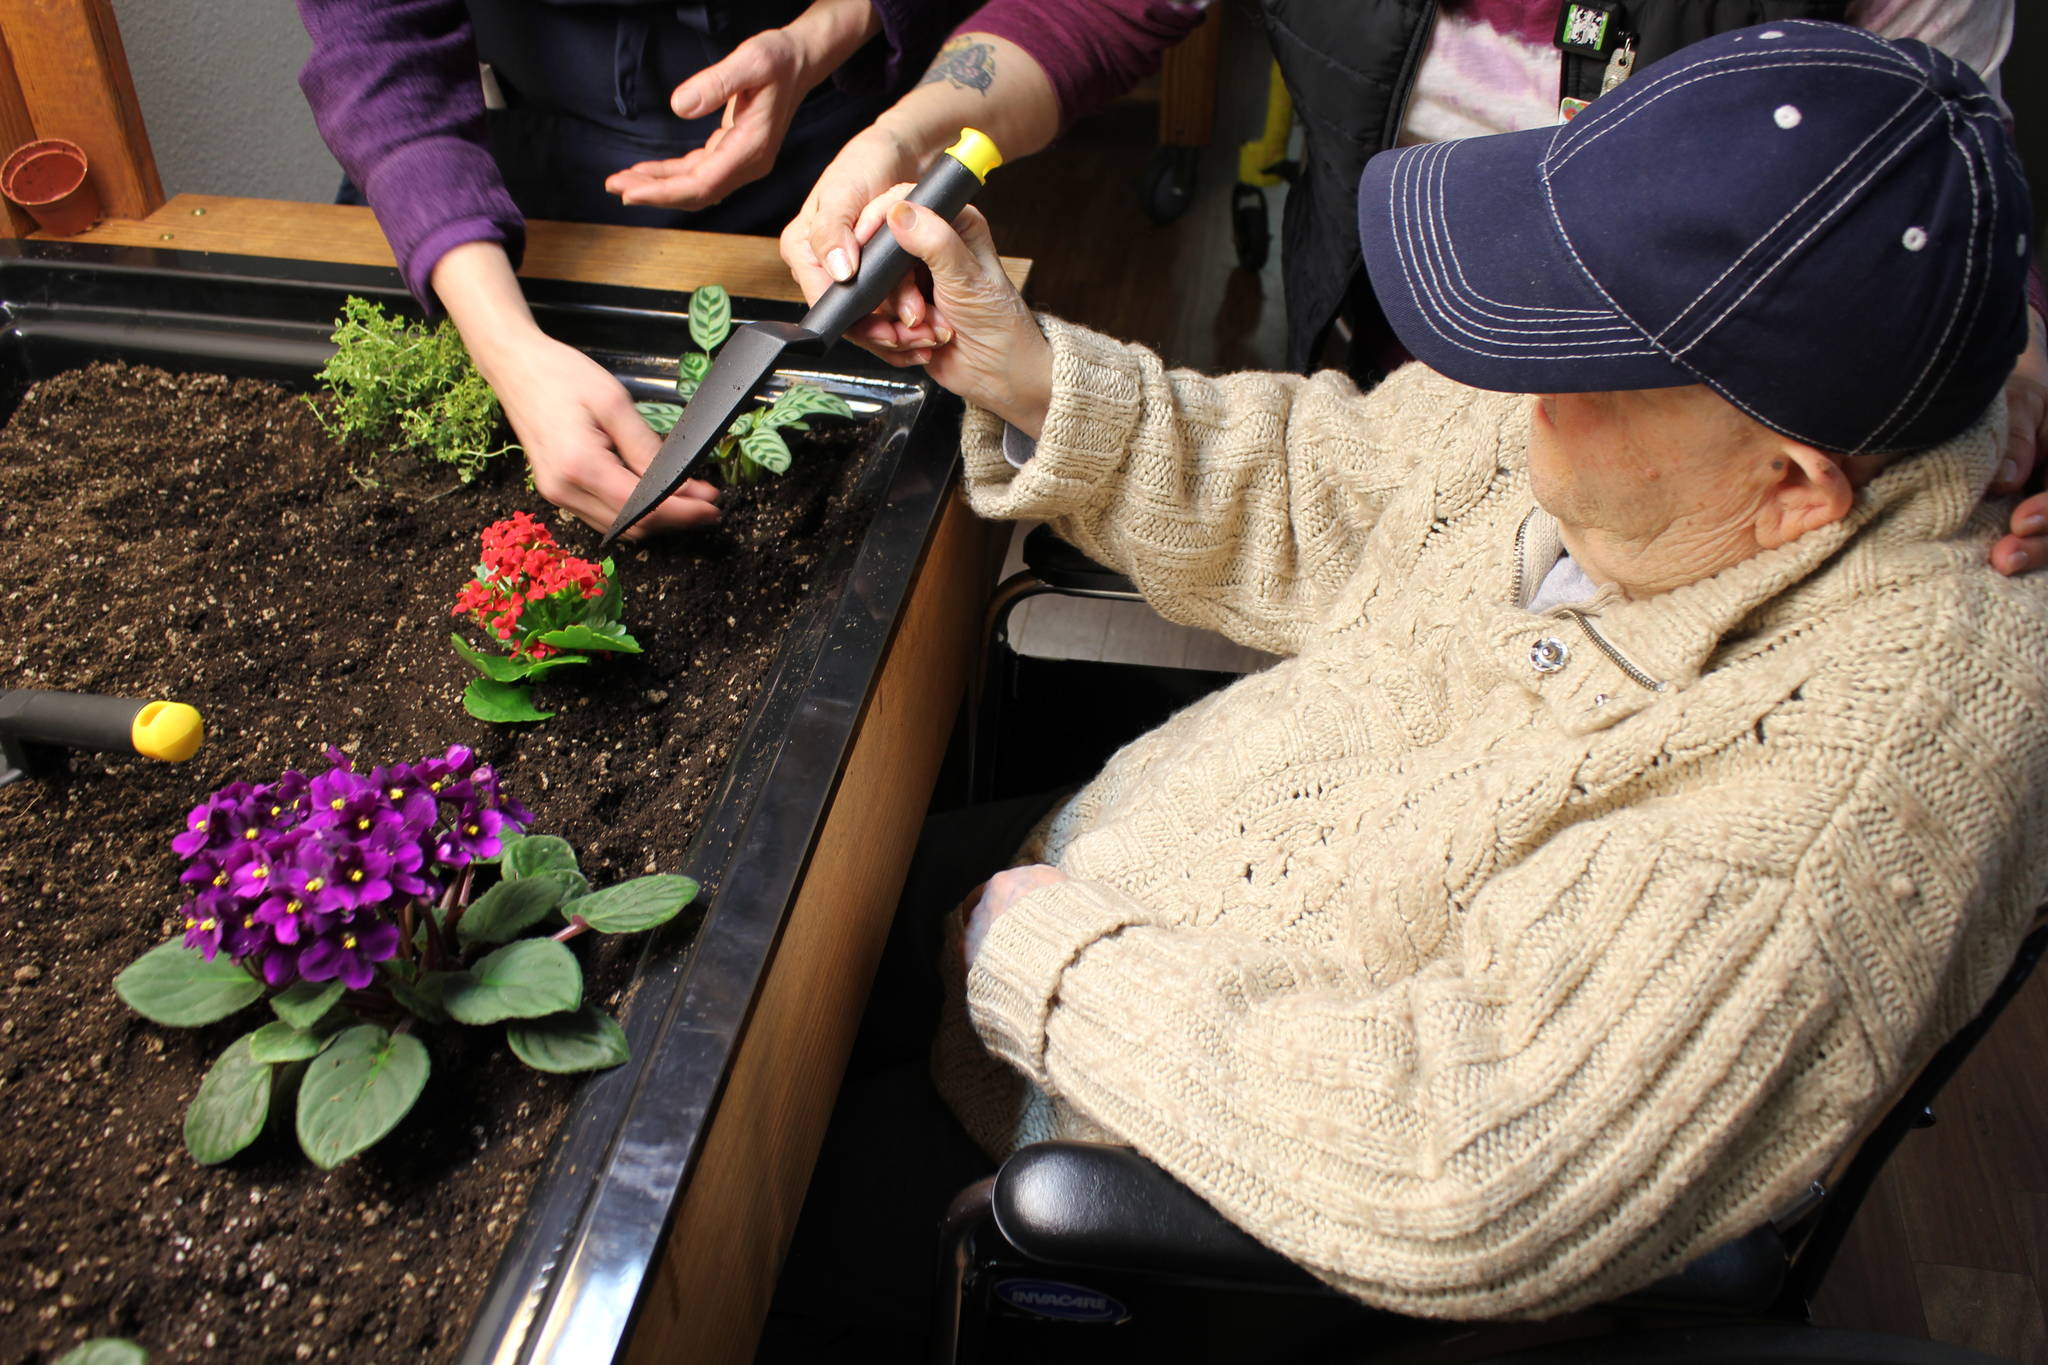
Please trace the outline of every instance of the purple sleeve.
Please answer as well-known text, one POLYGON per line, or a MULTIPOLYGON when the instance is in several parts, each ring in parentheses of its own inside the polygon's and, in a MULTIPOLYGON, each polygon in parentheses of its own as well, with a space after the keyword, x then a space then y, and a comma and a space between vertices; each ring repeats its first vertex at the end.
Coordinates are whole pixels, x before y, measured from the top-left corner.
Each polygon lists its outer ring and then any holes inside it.
POLYGON ((462 0, 297 0, 300 17, 311 39, 311 52, 299 78, 321 136, 377 216, 408 287, 431 312, 439 307, 427 282, 434 266, 448 249, 473 239, 501 242, 517 267, 523 250, 524 223, 488 150, 474 44, 462 0))
POLYGON ((881 91, 893 95, 903 90, 922 75, 949 30, 952 18, 965 7, 931 0, 869 0, 881 24, 880 42, 867 45, 879 54, 874 56, 866 49, 850 58, 834 76, 834 83, 849 93, 861 94, 881 91))
POLYGON ((1166 49, 1195 29, 1207 12, 1207 0, 990 0, 956 27, 956 32, 985 32, 1014 43, 1037 61, 1052 83, 1059 105, 1062 130, 1074 120, 1102 107, 1157 68, 1166 49))

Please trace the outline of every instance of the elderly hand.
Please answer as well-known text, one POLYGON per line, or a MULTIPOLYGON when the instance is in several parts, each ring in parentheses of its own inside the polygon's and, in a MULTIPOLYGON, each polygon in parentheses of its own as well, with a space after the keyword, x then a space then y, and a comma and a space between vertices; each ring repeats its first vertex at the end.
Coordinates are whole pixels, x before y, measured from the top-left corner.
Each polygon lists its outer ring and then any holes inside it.
MULTIPOLYGON (((2006 458, 1990 489, 1993 494, 2013 493, 2027 486, 2031 476, 2048 470, 2040 455, 2048 445, 2048 347, 2042 316, 2029 308, 2029 343, 2007 382, 2006 395, 2009 422, 2006 458)), ((2048 492, 2037 491, 2016 506, 2010 521, 2011 532, 1995 544, 1991 553, 1992 565, 2003 574, 2018 574, 2048 565, 2048 492)))
POLYGON ((970 968, 996 919, 1009 910, 1021 898, 1042 887, 1062 882, 1068 878, 1056 866, 1034 864, 1009 869, 991 878, 984 884, 965 917, 962 944, 965 964, 970 968))
POLYGON ((983 215, 971 206, 963 209, 956 228, 930 210, 902 201, 912 186, 899 185, 864 209, 855 230, 864 243, 885 216, 897 241, 928 268, 932 294, 922 310, 934 340, 909 352, 869 346, 893 365, 924 364, 935 382, 1035 437, 1040 433, 1051 398, 1051 349, 1032 314, 1004 272, 983 215))

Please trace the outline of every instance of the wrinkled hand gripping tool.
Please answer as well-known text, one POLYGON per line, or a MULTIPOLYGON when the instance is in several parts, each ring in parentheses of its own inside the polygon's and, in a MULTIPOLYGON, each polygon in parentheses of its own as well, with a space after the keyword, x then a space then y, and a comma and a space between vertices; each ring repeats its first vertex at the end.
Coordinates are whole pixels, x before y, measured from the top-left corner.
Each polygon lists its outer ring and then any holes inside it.
MULTIPOLYGON (((717 443, 786 349, 818 355, 836 341, 845 328, 873 311, 915 262, 884 224, 864 247, 855 279, 828 287, 799 324, 757 321, 738 328, 726 343, 599 545, 603 551, 681 485, 697 461, 717 443)), ((977 130, 964 129, 958 141, 939 156, 907 197, 950 221, 970 200, 1002 158, 991 140, 977 130)))
POLYGON ((169 762, 182 762, 198 751, 205 731, 199 713, 187 704, 162 701, 142 701, 83 693, 0 689, 0 785, 5 785, 32 769, 29 744, 50 745, 109 752, 129 752, 169 762))

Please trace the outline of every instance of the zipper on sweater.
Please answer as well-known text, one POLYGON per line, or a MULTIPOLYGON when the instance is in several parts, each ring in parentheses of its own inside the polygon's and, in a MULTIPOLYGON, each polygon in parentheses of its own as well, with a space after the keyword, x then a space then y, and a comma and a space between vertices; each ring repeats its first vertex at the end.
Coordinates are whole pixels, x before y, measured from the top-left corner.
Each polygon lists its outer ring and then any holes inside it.
MULTIPOLYGON (((1605 638, 1584 614, 1576 609, 1565 606, 1563 611, 1573 619, 1594 645, 1614 663, 1616 667, 1634 682, 1648 690, 1659 692, 1666 690, 1666 684, 1650 675, 1630 660, 1615 646, 1605 638)), ((1513 602, 1519 608, 1527 602, 1526 549, 1528 530, 1537 511, 1533 507, 1518 525, 1514 539, 1513 602)))
POLYGON ((1573 607, 1562 607, 1562 611, 1573 619, 1592 642, 1598 648, 1630 679, 1647 690, 1658 692, 1666 691, 1666 684, 1650 675, 1622 654, 1619 649, 1606 639, 1583 613, 1573 607))

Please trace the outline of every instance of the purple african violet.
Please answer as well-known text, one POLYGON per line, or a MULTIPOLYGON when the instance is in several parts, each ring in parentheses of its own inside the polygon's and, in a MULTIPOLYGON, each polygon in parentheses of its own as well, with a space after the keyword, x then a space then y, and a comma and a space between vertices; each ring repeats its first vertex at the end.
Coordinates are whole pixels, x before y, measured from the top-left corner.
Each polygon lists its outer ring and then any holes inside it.
POLYGON ((180 879, 192 892, 184 908, 186 946, 199 949, 208 960, 223 951, 276 987, 340 979, 349 989, 363 989, 375 979, 375 965, 396 955, 401 945, 400 916, 421 903, 439 899, 475 861, 497 855, 503 836, 520 833, 531 823, 531 812, 499 791, 495 771, 459 744, 437 757, 355 773, 347 756, 330 748, 328 770, 313 777, 289 770, 273 784, 229 783, 193 809, 172 847, 188 861, 180 879))

